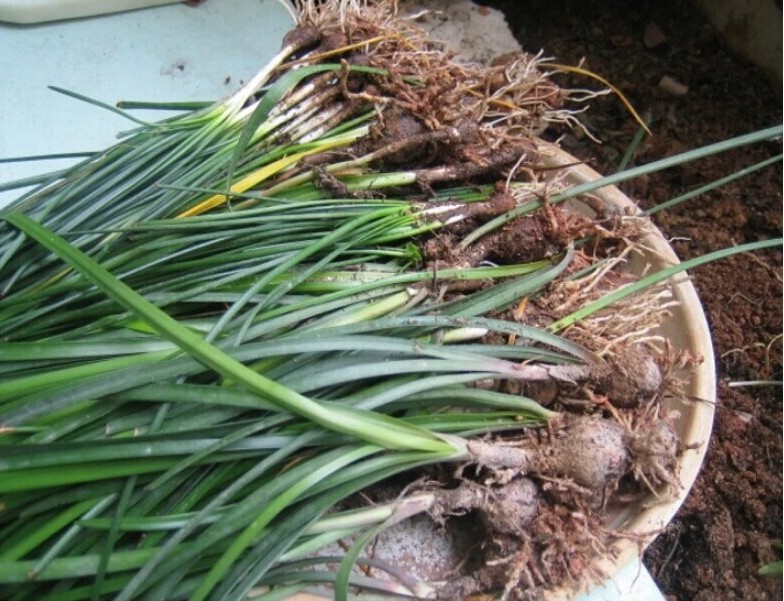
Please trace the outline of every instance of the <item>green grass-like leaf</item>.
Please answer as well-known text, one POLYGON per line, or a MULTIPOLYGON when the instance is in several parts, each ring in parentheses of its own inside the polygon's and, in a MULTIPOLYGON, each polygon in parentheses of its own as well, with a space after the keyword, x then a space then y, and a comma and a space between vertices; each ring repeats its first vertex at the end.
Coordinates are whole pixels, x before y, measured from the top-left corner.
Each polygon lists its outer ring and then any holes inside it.
POLYGON ((673 276, 693 268, 738 254, 782 246, 784 239, 779 238, 748 243, 712 252, 702 256, 694 258, 650 274, 631 284, 617 289, 586 305, 574 312, 549 325, 547 329, 554 332, 561 330, 594 313, 612 305, 619 300, 633 295, 673 276))
POLYGON ((15 212, 3 215, 3 219, 49 249, 90 280, 106 294, 188 354, 204 363, 227 379, 239 383, 262 397, 327 428, 390 448, 406 448, 436 451, 446 451, 450 446, 429 432, 409 426, 391 418, 336 405, 327 406, 302 396, 251 370, 182 325, 114 277, 97 263, 63 239, 24 215, 15 212))

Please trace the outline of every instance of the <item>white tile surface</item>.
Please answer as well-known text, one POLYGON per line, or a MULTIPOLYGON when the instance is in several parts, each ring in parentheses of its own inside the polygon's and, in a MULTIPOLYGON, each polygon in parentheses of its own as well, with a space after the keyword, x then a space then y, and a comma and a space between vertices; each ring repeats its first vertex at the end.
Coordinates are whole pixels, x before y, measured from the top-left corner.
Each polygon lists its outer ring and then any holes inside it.
POLYGON ((639 560, 634 560, 617 573, 614 577, 603 585, 595 588, 589 593, 580 596, 573 601, 664 601, 664 598, 647 570, 639 560))
MULTIPOLYGON (((293 22, 286 6, 279 0, 220 0, 205 2, 194 8, 181 3, 103 16, 25 26, 0 23, 0 158, 98 150, 113 143, 117 133, 134 125, 117 115, 53 92, 46 87, 53 84, 111 104, 119 100, 181 101, 186 100, 217 100, 237 89, 241 81, 257 72, 279 48, 283 36, 293 22)), ((0 183, 67 166, 64 160, 42 163, 0 163, 0 183)), ((11 201, 19 192, 0 193, 0 207, 11 201)), ((134 112, 143 118, 150 118, 150 113, 134 112)), ((153 118, 164 118, 166 113, 155 113, 153 118)))

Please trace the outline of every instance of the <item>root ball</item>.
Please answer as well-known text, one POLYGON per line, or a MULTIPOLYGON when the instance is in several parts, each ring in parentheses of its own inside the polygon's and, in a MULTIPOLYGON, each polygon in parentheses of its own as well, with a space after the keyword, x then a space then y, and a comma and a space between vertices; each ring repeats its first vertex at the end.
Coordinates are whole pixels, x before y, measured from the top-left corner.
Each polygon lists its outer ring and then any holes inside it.
POLYGON ((438 491, 437 500, 430 513, 437 522, 442 522, 447 515, 460 515, 472 511, 478 512, 483 522, 490 532, 520 535, 537 514, 538 502, 538 490, 536 484, 528 478, 518 478, 500 485, 488 486, 464 480, 457 488, 438 491))
POLYGON ((649 350, 641 345, 636 345, 625 349, 608 360, 608 372, 600 386, 601 392, 607 395, 614 406, 621 408, 630 408, 639 406, 649 401, 658 394, 663 384, 663 379, 659 366, 649 350))
POLYGON ((499 533, 514 535, 521 535, 522 530, 537 516, 539 495, 536 484, 528 478, 518 478, 500 486, 492 488, 489 502, 481 510, 482 518, 489 530, 499 533))
POLYGON ((615 422, 599 417, 569 417, 563 430, 547 447, 541 460, 543 472, 558 476, 566 476, 581 485, 599 492, 616 484, 629 468, 631 461, 626 430, 615 422))
POLYGON ((509 473, 529 474, 544 477, 569 479, 582 486, 600 493, 615 485, 629 469, 631 464, 627 431, 616 422, 596 416, 573 416, 564 414, 560 425, 555 432, 544 441, 525 441, 526 446, 504 446, 478 441, 469 441, 468 448, 478 464, 500 473, 505 473, 504 479, 509 480, 509 473))
POLYGON ((634 456, 634 472, 638 479, 642 480, 656 493, 655 487, 663 486, 671 492, 677 489, 680 485, 678 480, 679 466, 678 457, 681 446, 679 437, 666 421, 660 420, 637 430, 630 442, 630 448, 634 456))

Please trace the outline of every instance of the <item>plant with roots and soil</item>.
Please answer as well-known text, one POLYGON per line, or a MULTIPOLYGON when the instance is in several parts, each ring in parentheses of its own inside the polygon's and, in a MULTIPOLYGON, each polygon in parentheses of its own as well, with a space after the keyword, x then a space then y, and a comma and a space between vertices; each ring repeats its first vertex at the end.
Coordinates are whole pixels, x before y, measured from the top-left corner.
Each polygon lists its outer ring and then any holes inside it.
POLYGON ((0 597, 11 600, 250 599, 347 598, 536 599, 554 590, 577 590, 605 576, 597 562, 630 534, 612 520, 616 508, 652 504, 680 495, 679 464, 687 446, 679 438, 668 399, 687 400, 683 382, 700 358, 672 346, 658 331, 673 309, 672 276, 712 259, 782 243, 779 239, 737 247, 637 277, 623 266, 633 257, 644 257, 648 217, 605 206, 591 192, 643 172, 782 135, 779 127, 575 187, 565 169, 547 162, 548 146, 536 137, 548 126, 576 126, 590 93, 557 87, 540 58, 521 54, 493 67, 456 62, 389 3, 300 2, 298 25, 285 38, 281 52, 229 99, 153 123, 139 122, 117 144, 53 175, 0 212, 0 524, 0 597), (445 571, 425 578, 372 552, 373 542, 411 519, 427 520, 436 537, 471 531, 469 550, 445 571))

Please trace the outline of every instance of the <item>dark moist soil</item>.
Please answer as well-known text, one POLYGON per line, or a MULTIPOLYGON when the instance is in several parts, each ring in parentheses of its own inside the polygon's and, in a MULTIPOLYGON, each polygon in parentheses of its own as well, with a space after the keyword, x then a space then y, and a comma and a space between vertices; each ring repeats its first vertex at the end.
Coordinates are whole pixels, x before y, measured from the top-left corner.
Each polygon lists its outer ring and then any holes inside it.
MULTIPOLYGON (((644 561, 665 596, 672 601, 703 601, 722 599, 757 601, 782 598, 781 579, 758 576, 758 568, 781 557, 781 551, 771 544, 782 541, 782 386, 732 386, 745 380, 782 380, 782 254, 779 250, 739 256, 693 270, 692 275, 712 328, 718 371, 718 401, 714 431, 702 473, 677 516, 645 553, 644 561)), ((559 62, 574 65, 579 61, 620 88, 640 113, 646 115, 654 135, 644 140, 633 162, 639 165, 689 149, 782 123, 780 91, 741 59, 733 55, 700 14, 686 2, 493 0, 485 3, 504 11, 515 35, 527 52, 542 50, 559 62), (689 87, 683 96, 675 96, 657 87, 665 74, 689 87), (660 29, 667 41, 652 49, 645 46, 645 27, 660 29)), ((781 164, 657 215, 656 221, 683 260, 732 245, 781 235, 782 225, 781 164)), ((623 190, 645 208, 776 154, 781 145, 772 143, 730 152, 626 185, 623 190)), ((615 98, 605 97, 593 103, 584 120, 602 142, 600 146, 574 133, 563 139, 563 147, 605 174, 614 171, 638 127, 615 98)), ((565 84, 594 87, 589 80, 561 80, 565 84)))

